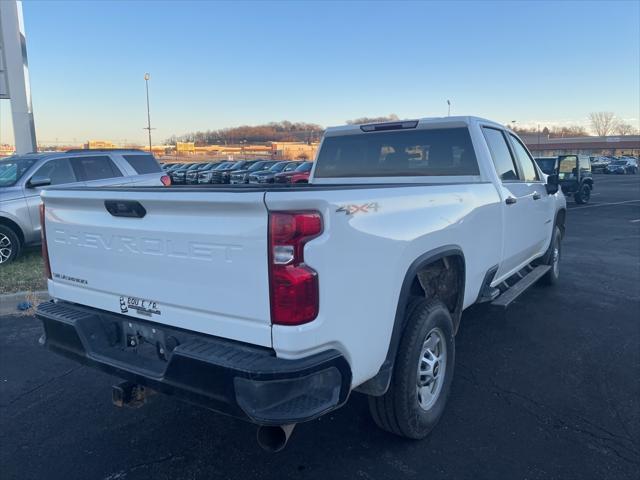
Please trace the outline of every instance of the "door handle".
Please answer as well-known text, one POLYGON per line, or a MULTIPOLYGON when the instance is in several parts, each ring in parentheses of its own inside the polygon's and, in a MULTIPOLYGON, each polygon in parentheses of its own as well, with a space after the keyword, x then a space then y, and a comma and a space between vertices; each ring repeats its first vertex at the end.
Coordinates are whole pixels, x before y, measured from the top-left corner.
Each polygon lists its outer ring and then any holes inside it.
POLYGON ((542 197, 541 196, 538 192, 534 192, 533 196, 533 200, 538 200, 542 197))
POLYGON ((517 199, 514 197, 507 197, 505 201, 505 202, 507 205, 511 205, 517 203, 517 199))

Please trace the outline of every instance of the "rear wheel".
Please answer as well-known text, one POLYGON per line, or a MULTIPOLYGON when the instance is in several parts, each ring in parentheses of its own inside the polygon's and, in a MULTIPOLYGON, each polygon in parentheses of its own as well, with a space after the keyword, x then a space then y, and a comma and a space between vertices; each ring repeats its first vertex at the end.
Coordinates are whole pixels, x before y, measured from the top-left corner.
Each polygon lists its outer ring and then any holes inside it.
POLYGON ((10 228, 4 225, 0 225, 0 266, 3 266, 13 261, 19 254, 21 247, 19 239, 15 232, 10 228))
POLYGON ((421 299, 409 309, 409 316, 399 347, 389 388, 383 396, 369 398, 369 406, 374 421, 380 428, 397 435, 413 439, 421 439, 427 436, 435 426, 443 413, 450 389, 454 369, 455 347, 451 314, 442 302, 421 299))
POLYGON ((580 187, 579 191, 574 194, 574 198, 577 204, 583 204, 588 203, 589 199, 590 201, 591 189, 588 184, 584 184, 580 187))

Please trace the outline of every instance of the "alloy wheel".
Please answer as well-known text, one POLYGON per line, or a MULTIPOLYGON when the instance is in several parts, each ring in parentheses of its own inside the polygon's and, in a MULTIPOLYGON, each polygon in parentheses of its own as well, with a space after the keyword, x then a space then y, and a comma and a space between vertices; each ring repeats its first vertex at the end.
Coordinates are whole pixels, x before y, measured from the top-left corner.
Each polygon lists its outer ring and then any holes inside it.
POLYGON ((6 262, 11 256, 13 250, 13 246, 11 240, 6 234, 0 233, 0 264, 6 262))

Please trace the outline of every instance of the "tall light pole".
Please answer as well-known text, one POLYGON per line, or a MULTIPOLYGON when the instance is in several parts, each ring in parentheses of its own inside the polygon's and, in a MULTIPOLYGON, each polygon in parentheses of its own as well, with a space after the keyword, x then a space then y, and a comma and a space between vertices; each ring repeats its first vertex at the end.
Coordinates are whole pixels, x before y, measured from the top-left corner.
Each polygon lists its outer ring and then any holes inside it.
POLYGON ((150 78, 150 74, 146 72, 144 76, 146 88, 147 115, 148 117, 148 124, 146 128, 144 128, 148 130, 149 152, 152 153, 152 148, 151 129, 152 131, 150 120, 149 92, 148 83, 148 82, 150 78))
POLYGON ((447 99, 448 111, 448 116, 450 116, 451 107, 451 103, 449 99, 447 99))

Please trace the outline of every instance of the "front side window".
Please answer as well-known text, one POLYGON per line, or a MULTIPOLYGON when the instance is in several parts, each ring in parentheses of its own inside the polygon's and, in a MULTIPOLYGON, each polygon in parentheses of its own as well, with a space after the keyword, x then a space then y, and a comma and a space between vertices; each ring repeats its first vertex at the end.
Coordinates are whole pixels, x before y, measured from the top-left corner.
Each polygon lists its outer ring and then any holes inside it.
POLYGON ((502 181, 514 181, 519 179, 518 173, 512 156, 505 137, 501 130, 488 127, 483 127, 483 132, 489 148, 494 166, 498 175, 502 181))
POLYGON ((515 155, 522 169, 525 182, 534 182, 539 180, 536 168, 535 168, 533 160, 526 149, 522 144, 518 138, 510 134, 511 139, 515 155))
POLYGON ((118 177, 122 177, 122 174, 113 163, 109 156, 89 156, 85 157, 77 157, 72 160, 77 170, 81 180, 88 181, 98 180, 118 177))
POLYGON ((38 169, 31 178, 47 178, 51 180, 51 185, 58 185, 76 182, 77 180, 69 158, 59 158, 47 162, 38 169))
POLYGON ((442 128, 438 129, 399 130, 350 135, 330 136, 325 138, 318 156, 315 177, 320 178, 359 177, 428 176, 448 176, 479 175, 479 168, 469 133, 467 128, 442 128))

